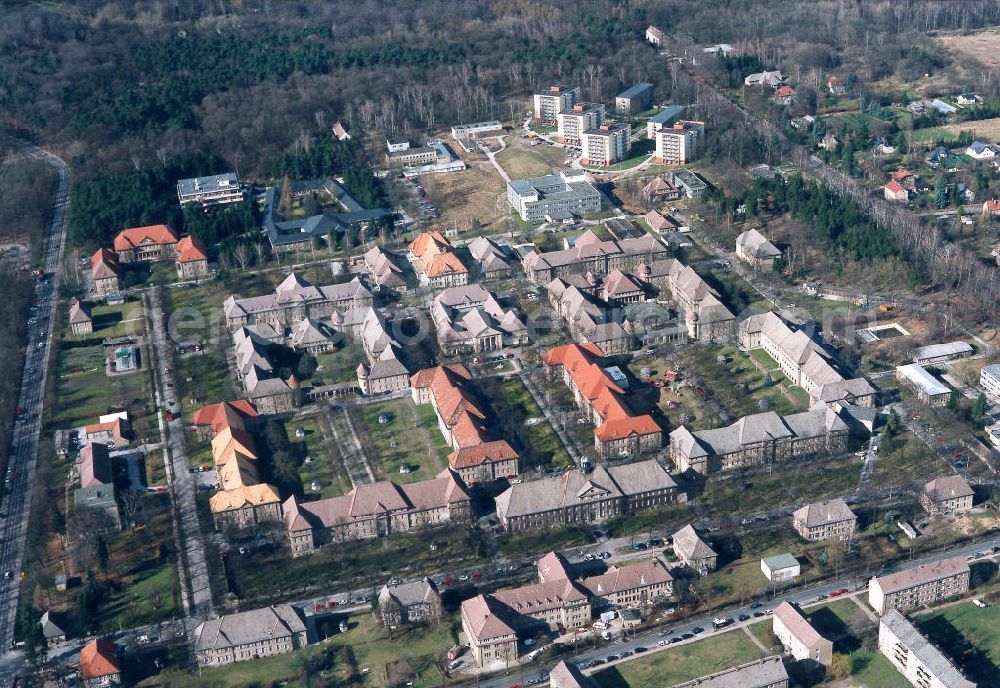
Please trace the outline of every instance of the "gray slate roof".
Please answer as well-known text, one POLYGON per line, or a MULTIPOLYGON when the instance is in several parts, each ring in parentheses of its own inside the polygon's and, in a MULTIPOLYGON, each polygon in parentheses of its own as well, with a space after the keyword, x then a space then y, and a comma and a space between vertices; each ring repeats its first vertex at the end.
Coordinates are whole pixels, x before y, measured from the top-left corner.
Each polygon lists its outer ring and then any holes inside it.
POLYGON ((269 640, 273 638, 290 637, 297 633, 306 633, 306 626, 299 612, 288 604, 280 604, 208 620, 199 625, 195 632, 195 651, 226 649, 257 642, 269 640))

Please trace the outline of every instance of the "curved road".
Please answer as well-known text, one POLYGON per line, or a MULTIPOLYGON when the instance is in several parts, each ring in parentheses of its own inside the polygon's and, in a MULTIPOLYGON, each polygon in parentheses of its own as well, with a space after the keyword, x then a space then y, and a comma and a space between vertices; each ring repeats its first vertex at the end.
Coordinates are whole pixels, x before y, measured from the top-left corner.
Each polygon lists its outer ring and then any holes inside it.
MULTIPOLYGON (((51 333, 58 294, 67 209, 69 201, 69 166, 55 155, 34 146, 22 145, 21 150, 29 157, 46 162, 56 170, 58 177, 53 214, 44 261, 44 276, 36 281, 35 292, 36 323, 28 325, 26 350, 19 397, 22 416, 15 421, 8 473, 0 501, 0 610, 0 652, 5 652, 12 647, 22 564, 29 517, 32 478, 36 462, 41 425, 43 400, 51 345, 51 333)), ((8 652, 0 658, 0 686, 6 685, 11 675, 5 668, 19 661, 17 654, 8 652)))

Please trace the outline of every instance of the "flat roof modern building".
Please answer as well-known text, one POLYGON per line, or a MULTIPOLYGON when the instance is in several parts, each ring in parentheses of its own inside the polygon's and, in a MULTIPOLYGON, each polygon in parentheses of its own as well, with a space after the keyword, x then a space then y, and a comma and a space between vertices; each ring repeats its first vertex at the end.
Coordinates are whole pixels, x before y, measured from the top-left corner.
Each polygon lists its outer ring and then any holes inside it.
POLYGON ((235 173, 231 172, 212 176, 200 177, 178 180, 177 185, 177 192, 180 205, 196 201, 204 206, 234 203, 243 200, 243 192, 235 173))
POLYGON ((588 179, 585 173, 567 171, 558 174, 507 182, 508 200, 524 221, 531 222, 553 221, 567 219, 573 216, 599 212, 601 207, 601 195, 588 179))
POLYGON ((616 111, 622 114, 633 114, 644 111, 649 108, 652 100, 654 86, 650 83, 643 82, 634 85, 617 95, 615 101, 616 107, 616 111))

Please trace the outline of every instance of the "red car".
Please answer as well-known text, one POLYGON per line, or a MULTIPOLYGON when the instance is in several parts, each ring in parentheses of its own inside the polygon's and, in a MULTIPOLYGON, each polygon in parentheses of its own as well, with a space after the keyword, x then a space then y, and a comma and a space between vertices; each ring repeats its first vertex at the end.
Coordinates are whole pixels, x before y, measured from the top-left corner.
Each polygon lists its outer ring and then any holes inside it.
POLYGON ((339 603, 338 601, 332 600, 327 602, 327 608, 331 608, 336 607, 339 603))
POLYGON ((451 578, 446 578, 442 580, 442 585, 447 586, 453 585, 455 581, 451 578))
POLYGON ((477 579, 481 578, 481 573, 477 571, 471 574, 471 578, 474 580, 479 580, 477 579))
POLYGON ((314 611, 323 611, 325 608, 323 604, 315 604, 314 607, 314 611))

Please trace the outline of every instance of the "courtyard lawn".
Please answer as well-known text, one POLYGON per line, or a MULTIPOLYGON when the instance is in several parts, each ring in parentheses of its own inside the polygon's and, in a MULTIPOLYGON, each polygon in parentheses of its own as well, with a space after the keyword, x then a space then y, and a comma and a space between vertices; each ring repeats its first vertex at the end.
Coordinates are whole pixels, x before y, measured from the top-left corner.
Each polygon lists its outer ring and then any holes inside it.
POLYGON ((91 305, 91 313, 93 320, 93 332, 85 335, 72 335, 67 326, 66 331, 66 340, 71 341, 76 341, 99 338, 103 339, 129 336, 136 337, 145 334, 145 322, 142 301, 134 300, 119 305, 95 304, 91 305))
POLYGON ((689 644, 658 652, 597 672, 594 677, 601 688, 620 688, 625 685, 634 688, 644 688, 648 686, 667 686, 686 681, 730 667, 762 658, 763 654, 755 644, 740 629, 705 638, 689 644))
POLYGON ((373 470, 381 477, 390 479, 398 483, 409 483, 433 478, 447 466, 447 457, 451 450, 438 429, 436 417, 431 404, 416 406, 409 397, 348 407, 352 422, 373 470), (405 464, 411 470, 407 473, 400 473, 400 467, 405 464))
MULTIPOLYGON (((542 418, 542 421, 532 425, 523 425, 523 432, 511 442, 516 447, 519 441, 522 449, 527 450, 532 455, 527 462, 531 465, 554 466, 571 466, 572 462, 557 434, 544 416, 541 409, 531 396, 520 378, 515 377, 499 383, 498 388, 503 396, 504 402, 512 412, 527 418, 542 418)), ((500 408, 494 407, 495 412, 503 412, 500 408)))
POLYGON ((997 679, 1000 674, 1000 607, 994 604, 987 608, 980 608, 968 601, 930 614, 917 616, 915 620, 923 632, 964 671, 967 677, 982 686, 997 686, 997 679))
POLYGON ((105 373, 105 367, 103 347, 99 346, 57 349, 54 373, 58 403, 52 409, 52 422, 55 426, 65 428, 97 422, 98 416, 107 413, 112 407, 125 408, 136 401, 146 403, 150 416, 147 420, 153 419, 153 392, 148 370, 147 350, 143 347, 140 352, 143 369, 133 373, 108 377, 105 373))
POLYGON ((747 627, 750 632, 758 641, 772 652, 779 655, 783 650, 779 642, 773 634, 772 630, 773 626, 772 618, 768 618, 763 621, 757 622, 747 627))
POLYGON ((299 467, 299 475, 305 499, 337 497, 347 493, 351 486, 341 467, 339 454, 331 448, 329 433, 325 420, 319 413, 308 416, 300 416, 287 420, 285 424, 287 436, 304 458, 299 467), (316 479, 320 490, 312 490, 312 483, 316 479), (305 434, 301 439, 296 434, 300 427, 305 434))
POLYGON ((359 343, 353 342, 336 351, 318 354, 316 358, 318 366, 313 379, 313 384, 334 384, 352 381, 356 380, 356 368, 361 363, 368 363, 363 348, 359 343))
POLYGON ((749 356, 762 366, 765 371, 775 371, 779 370, 779 365, 767 352, 762 349, 754 349, 749 352, 749 356))

